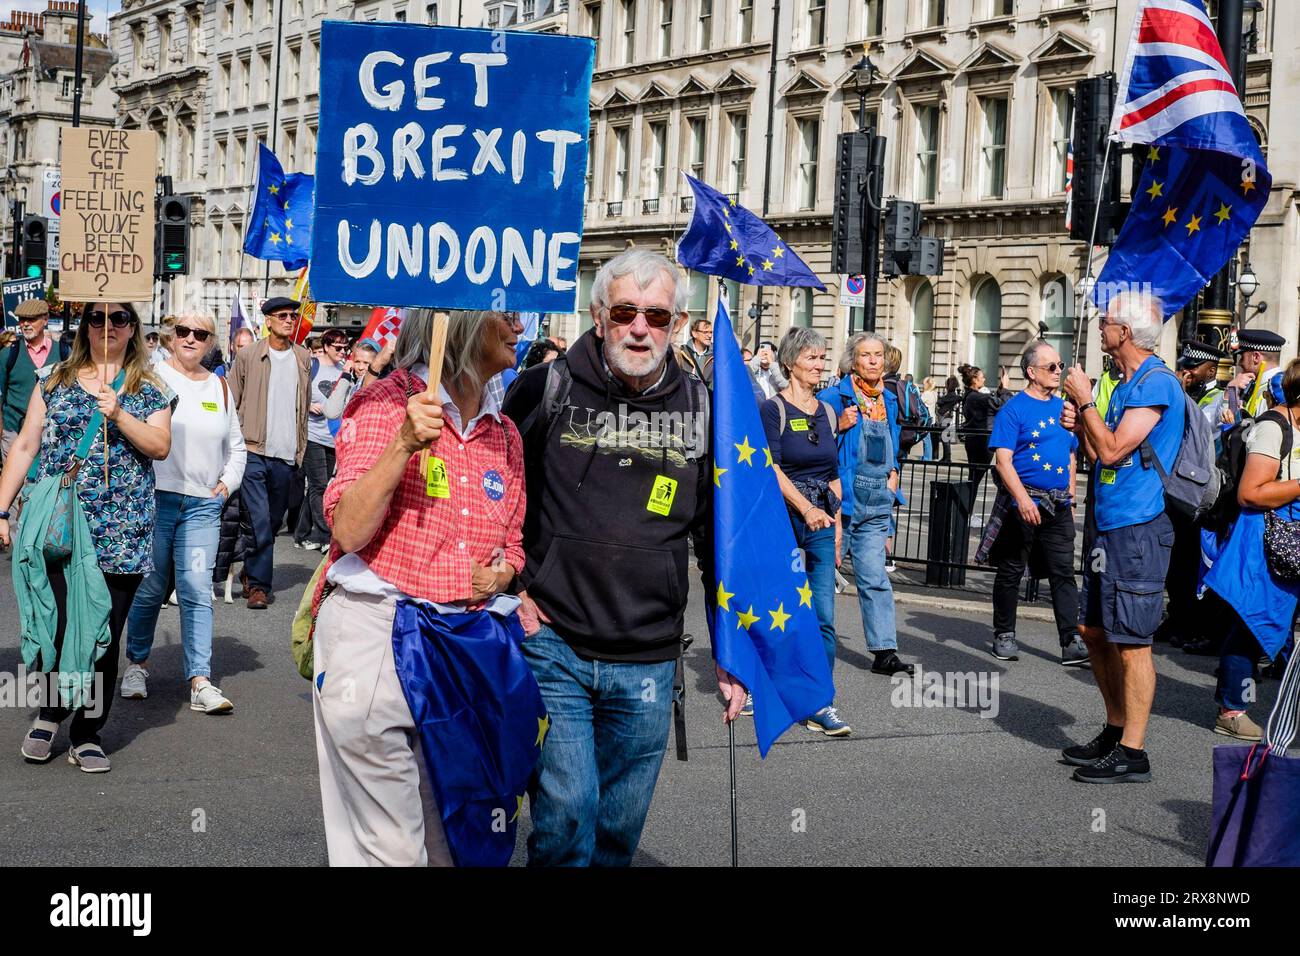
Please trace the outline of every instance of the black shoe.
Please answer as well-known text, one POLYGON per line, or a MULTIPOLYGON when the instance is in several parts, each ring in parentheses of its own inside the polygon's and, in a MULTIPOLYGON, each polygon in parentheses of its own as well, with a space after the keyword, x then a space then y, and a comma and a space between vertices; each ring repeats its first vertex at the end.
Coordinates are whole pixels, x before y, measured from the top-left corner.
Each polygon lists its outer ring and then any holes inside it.
POLYGON ((1180 633, 1177 633, 1170 636, 1169 641, 1168 641, 1171 647, 1181 648, 1187 643, 1188 639, 1180 633))
POLYGON ((1088 766, 1105 756, 1117 745, 1122 734, 1122 729, 1113 729, 1107 724, 1099 734, 1086 744, 1072 746, 1062 749, 1062 757, 1066 762, 1076 766, 1088 766))
POLYGON ((894 650, 888 650, 875 655, 871 670, 874 673, 892 675, 898 673, 914 674, 915 668, 913 664, 903 662, 894 650))
POLYGON ((1190 638, 1183 643, 1182 650, 1186 653, 1201 656, 1220 656, 1221 642, 1218 638, 1204 637, 1190 638))
POLYGON ((1145 751, 1135 757, 1128 754, 1126 748, 1117 743, 1108 755, 1085 767, 1081 767, 1074 772, 1073 777, 1075 781, 1097 784, 1108 784, 1134 782, 1147 782, 1151 780, 1150 764, 1145 751))

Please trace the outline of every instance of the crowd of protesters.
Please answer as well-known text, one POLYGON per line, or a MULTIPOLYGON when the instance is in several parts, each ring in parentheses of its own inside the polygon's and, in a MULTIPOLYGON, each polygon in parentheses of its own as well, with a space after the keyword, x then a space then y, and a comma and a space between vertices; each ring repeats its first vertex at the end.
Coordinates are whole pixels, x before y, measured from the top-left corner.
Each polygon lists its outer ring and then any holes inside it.
MULTIPOLYGON (((445 864, 453 862, 390 635, 400 608, 414 602, 439 622, 475 617, 517 630, 547 713, 531 780, 529 862, 540 865, 627 865, 648 815, 670 726, 672 694, 643 691, 679 683, 692 552, 707 596, 712 581, 709 435, 662 436, 654 448, 588 441, 577 421, 633 410, 707 421, 715 353, 711 323, 689 317, 680 270, 660 254, 632 249, 603 264, 592 285, 591 327, 574 342, 540 338, 518 359, 521 324, 512 312, 452 312, 437 394, 428 392, 432 311, 411 310, 394 342, 355 341, 336 328, 298 344, 299 302, 276 297, 263 304, 265 335, 240 330, 223 357, 211 316, 170 316, 147 338, 130 303, 88 304, 66 348, 46 334, 43 301, 18 306, 19 335, 0 349, 4 428, 0 544, 12 547, 27 666, 95 674, 107 692, 95 704, 75 692, 43 705, 21 744, 28 762, 48 762, 61 724, 70 717, 68 760, 89 773, 111 768, 101 737, 112 697, 147 699, 155 629, 170 595, 179 608, 183 674, 195 713, 230 713, 235 705, 215 684, 212 605, 222 584, 229 603, 237 564, 245 608, 260 611, 275 601, 274 538, 285 528, 296 546, 325 555, 311 595, 316 742, 329 857, 333 864, 445 864), (650 487, 667 479, 676 491, 664 513, 645 508, 650 487), (117 686, 118 651, 125 635, 126 670, 117 686)), ((1288 655, 1300 583, 1300 558, 1276 545, 1299 526, 1300 359, 1279 370, 1280 337, 1243 333, 1236 377, 1223 390, 1213 383, 1223 352, 1190 342, 1173 373, 1153 352, 1165 316, 1154 298, 1118 295, 1099 321, 1108 368, 1096 384, 1045 341, 1032 341, 1019 359, 1025 389, 1012 394, 1006 368, 991 389, 982 369, 963 365, 955 378, 899 376, 903 353, 874 331, 851 335, 828 386, 826 338, 798 327, 744 355, 749 378, 832 675, 839 641, 834 619, 838 569, 849 564, 873 674, 912 676, 916 666, 900 657, 891 572, 902 467, 912 453, 948 462, 953 440, 965 443, 969 508, 988 472, 995 495, 975 557, 994 568, 991 654, 1002 662, 1018 661, 1017 608, 1025 576, 1048 580, 1063 666, 1090 666, 1101 700, 1099 733, 1061 753, 1081 783, 1148 781, 1147 727, 1157 687, 1152 647, 1158 639, 1220 654, 1214 732, 1250 741, 1262 734, 1247 712, 1261 663, 1288 655), (1195 427, 1212 429, 1219 447, 1242 458, 1228 511, 1212 522, 1189 519, 1169 505, 1165 482, 1195 427), (1082 589, 1075 580, 1077 466, 1088 462, 1089 501, 1082 589)), ((753 699, 734 676, 716 668, 725 721, 752 714, 753 699)), ((835 700, 800 723, 831 738, 852 734, 835 700)))

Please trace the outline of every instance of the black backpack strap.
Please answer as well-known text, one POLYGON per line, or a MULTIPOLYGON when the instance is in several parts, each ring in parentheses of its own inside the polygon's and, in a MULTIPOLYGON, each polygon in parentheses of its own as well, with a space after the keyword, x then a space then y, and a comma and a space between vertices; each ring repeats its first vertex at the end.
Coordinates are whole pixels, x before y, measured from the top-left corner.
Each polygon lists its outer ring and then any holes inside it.
POLYGON ((686 761, 688 757, 685 715, 686 715, 685 679, 684 656, 695 638, 689 634, 684 634, 680 640, 679 651, 675 663, 672 692, 674 731, 677 760, 686 761))
POLYGON ((519 432, 526 441, 538 426, 539 422, 544 422, 546 426, 542 444, 548 439, 563 409, 567 405, 572 383, 572 374, 564 356, 559 356, 548 364, 545 383, 541 400, 528 414, 519 425, 519 432))

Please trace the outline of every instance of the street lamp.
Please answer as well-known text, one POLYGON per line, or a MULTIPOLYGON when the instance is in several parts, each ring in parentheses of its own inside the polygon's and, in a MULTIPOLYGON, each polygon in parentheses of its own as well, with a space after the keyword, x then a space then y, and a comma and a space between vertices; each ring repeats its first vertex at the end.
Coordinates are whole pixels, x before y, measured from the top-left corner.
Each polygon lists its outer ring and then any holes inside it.
POLYGON ((1237 287, 1239 292, 1246 299, 1248 307, 1249 300, 1255 293, 1258 289, 1258 280, 1249 261, 1246 264, 1242 273, 1237 280, 1237 287))
POLYGON ((1243 15, 1248 12, 1250 16, 1250 28, 1246 32, 1243 38, 1243 47, 1246 53, 1253 54, 1258 52, 1258 30, 1257 21, 1258 15, 1263 6, 1262 0, 1243 0, 1243 15))
POLYGON ((869 56, 865 54, 852 69, 854 76, 853 84, 859 103, 859 132, 866 132, 866 110, 865 103, 868 90, 874 83, 878 69, 869 56))

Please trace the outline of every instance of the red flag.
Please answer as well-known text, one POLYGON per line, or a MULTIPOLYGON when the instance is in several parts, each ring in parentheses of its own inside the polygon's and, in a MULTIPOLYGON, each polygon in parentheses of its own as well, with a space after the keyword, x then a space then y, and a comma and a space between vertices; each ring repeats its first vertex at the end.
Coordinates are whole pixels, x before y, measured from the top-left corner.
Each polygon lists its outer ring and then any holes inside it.
POLYGON ((361 339, 371 338, 379 345, 381 350, 391 342, 395 342, 402 322, 405 316, 405 310, 400 308, 379 306, 374 308, 369 322, 361 335, 361 339))

